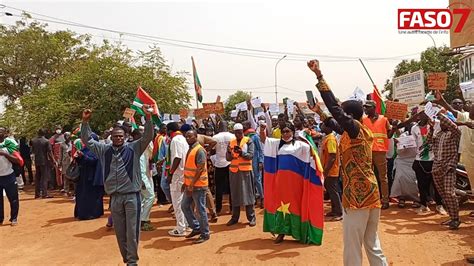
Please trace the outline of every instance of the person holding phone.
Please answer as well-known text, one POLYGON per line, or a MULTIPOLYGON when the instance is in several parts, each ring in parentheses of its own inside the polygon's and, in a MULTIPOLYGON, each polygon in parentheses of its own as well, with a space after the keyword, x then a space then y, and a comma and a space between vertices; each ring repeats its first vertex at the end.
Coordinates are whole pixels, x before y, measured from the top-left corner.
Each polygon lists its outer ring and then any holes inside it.
POLYGON ((247 218, 251 227, 256 226, 256 217, 254 208, 255 198, 255 188, 252 173, 252 161, 254 154, 254 144, 250 138, 244 136, 242 124, 238 123, 233 126, 235 138, 231 140, 227 149, 226 160, 231 162, 229 168, 229 180, 231 193, 232 217, 227 224, 227 227, 238 223, 240 215, 240 207, 244 205, 246 212, 247 218))

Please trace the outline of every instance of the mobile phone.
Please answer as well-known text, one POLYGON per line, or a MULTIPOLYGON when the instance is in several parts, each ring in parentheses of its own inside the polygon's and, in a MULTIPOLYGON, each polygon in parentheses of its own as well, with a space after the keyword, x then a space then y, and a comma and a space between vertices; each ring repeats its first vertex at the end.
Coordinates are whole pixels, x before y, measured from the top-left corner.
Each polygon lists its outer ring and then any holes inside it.
POLYGON ((312 91, 308 90, 310 91, 306 91, 306 93, 308 104, 310 108, 313 108, 316 104, 312 91))

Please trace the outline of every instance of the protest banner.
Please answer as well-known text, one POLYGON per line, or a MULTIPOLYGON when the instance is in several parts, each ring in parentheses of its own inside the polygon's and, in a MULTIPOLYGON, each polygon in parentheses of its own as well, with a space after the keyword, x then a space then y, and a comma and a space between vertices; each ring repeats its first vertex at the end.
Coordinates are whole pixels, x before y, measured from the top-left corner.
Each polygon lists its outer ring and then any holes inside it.
POLYGON ((408 111, 408 105, 404 103, 389 101, 385 101, 386 107, 386 111, 384 115, 386 117, 389 119, 392 119, 404 121, 406 118, 408 111))
POLYGON ((183 118, 187 118, 188 116, 188 109, 181 109, 179 112, 180 117, 183 118))
POLYGON ((208 118, 210 113, 208 113, 208 112, 205 108, 201 108, 199 109, 195 109, 194 112, 194 116, 198 119, 204 119, 208 118))
POLYGON ((203 109, 205 109, 208 114, 214 113, 212 114, 224 114, 224 106, 222 102, 217 102, 215 103, 203 103, 203 109))
POLYGON ((424 101, 425 95, 424 79, 423 70, 420 70, 415 72, 393 78, 393 99, 397 99, 401 103, 405 103, 409 105, 409 106, 416 105, 424 101))
POLYGON ((447 84, 447 73, 445 72, 435 72, 431 73, 428 73, 427 79, 428 87, 429 89, 434 90, 446 90, 447 84))
POLYGON ((132 118, 134 115, 136 111, 130 108, 126 108, 124 111, 123 116, 125 118, 133 119, 132 118))

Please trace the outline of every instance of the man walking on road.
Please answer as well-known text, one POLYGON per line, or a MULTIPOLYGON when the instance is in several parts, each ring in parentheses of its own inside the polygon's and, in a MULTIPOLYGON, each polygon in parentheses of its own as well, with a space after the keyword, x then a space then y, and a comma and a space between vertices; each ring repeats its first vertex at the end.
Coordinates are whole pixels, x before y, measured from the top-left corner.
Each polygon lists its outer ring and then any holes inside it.
POLYGON ((89 121, 91 116, 91 110, 85 109, 82 116, 81 135, 81 139, 91 151, 95 153, 104 167, 104 186, 105 192, 111 196, 111 211, 113 219, 115 232, 122 257, 124 262, 128 265, 136 265, 139 259, 138 254, 138 246, 140 227, 141 201, 140 194, 142 181, 141 179, 140 158, 153 138, 153 126, 151 120, 151 114, 148 110, 149 106, 144 104, 143 111, 146 115, 146 122, 143 137, 133 142, 125 143, 125 133, 123 129, 118 127, 114 128, 112 132, 112 144, 106 144, 90 139, 92 132, 89 125, 89 121))

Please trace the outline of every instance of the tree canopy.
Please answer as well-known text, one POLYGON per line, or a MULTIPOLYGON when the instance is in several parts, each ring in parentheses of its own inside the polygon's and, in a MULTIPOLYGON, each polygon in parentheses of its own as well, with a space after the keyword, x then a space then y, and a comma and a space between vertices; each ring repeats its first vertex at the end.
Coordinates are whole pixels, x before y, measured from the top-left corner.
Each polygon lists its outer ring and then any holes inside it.
POLYGON ((67 31, 50 32, 46 30, 47 25, 33 23, 27 24, 21 20, 14 26, 0 27, 0 55, 4 57, 0 64, 0 95, 7 97, 6 111, 1 118, 4 125, 13 129, 15 133, 30 136, 34 135, 39 128, 52 128, 55 124, 73 128, 78 125, 81 113, 84 108, 91 108, 94 112, 91 123, 94 128, 101 131, 109 127, 116 121, 120 119, 125 108, 130 106, 138 86, 146 90, 157 102, 160 111, 168 113, 178 113, 179 109, 188 106, 191 97, 187 91, 185 72, 173 74, 157 46, 151 47, 149 51, 133 52, 120 43, 112 44, 106 41, 100 45, 91 45, 88 36, 80 35, 67 31))
MULTIPOLYGON (((394 77, 400 76, 423 69, 425 76, 430 72, 447 72, 448 76, 448 81, 447 88, 444 94, 445 98, 449 101, 459 96, 459 73, 458 66, 459 58, 453 56, 447 55, 450 51, 448 47, 444 46, 439 48, 431 47, 422 52, 421 55, 420 60, 404 60, 397 65, 394 71, 394 77)), ((383 92, 388 92, 388 99, 392 99, 393 91, 392 80, 387 79, 384 88, 383 92)), ((427 80, 425 77, 425 91, 429 92, 427 84, 427 80)))
POLYGON ((243 92, 245 91, 238 90, 233 94, 229 96, 225 102, 225 106, 224 108, 226 117, 229 118, 230 116, 230 112, 235 109, 235 105, 236 105, 247 100, 251 98, 251 95, 247 92, 243 92))

